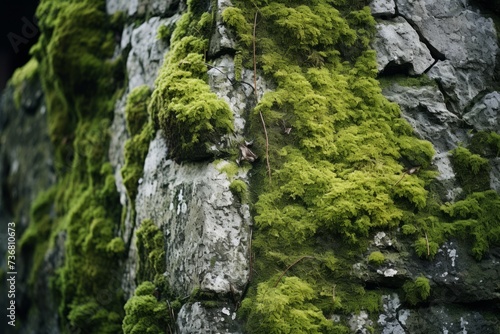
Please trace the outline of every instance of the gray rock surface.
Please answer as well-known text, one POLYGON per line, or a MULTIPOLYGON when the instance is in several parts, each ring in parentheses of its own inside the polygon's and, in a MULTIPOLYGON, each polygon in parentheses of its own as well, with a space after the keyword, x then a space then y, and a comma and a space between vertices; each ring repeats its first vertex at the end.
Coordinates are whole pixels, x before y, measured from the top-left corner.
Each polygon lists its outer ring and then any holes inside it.
MULTIPOLYGON (((8 234, 7 223, 14 222, 16 238, 16 256, 15 260, 16 270, 16 329, 22 333, 34 328, 41 332, 60 333, 57 325, 59 321, 56 302, 49 290, 49 280, 60 263, 58 255, 63 253, 64 243, 55 245, 60 247, 53 256, 46 256, 42 261, 41 270, 34 286, 30 287, 28 283, 33 257, 33 250, 25 250, 22 254, 19 241, 30 220, 30 206, 39 193, 46 190, 56 182, 55 169, 65 170, 72 167, 69 159, 56 166, 54 162, 54 149, 48 134, 47 114, 41 86, 36 74, 32 80, 22 83, 19 109, 14 102, 14 87, 9 84, 0 96, 0 236, 0 274, 2 278, 1 289, 5 294, 0 300, 0 307, 6 311, 8 304, 6 280, 8 234), (23 315, 20 310, 28 310, 31 305, 35 311, 23 315), (29 299, 32 289, 35 299, 29 299)), ((0 328, 8 327, 5 318, 0 328)))
POLYGON ((395 15, 396 11, 395 10, 395 1, 393 0, 373 0, 369 5, 371 12, 374 17, 389 17, 393 15, 395 15))
POLYGON ((374 48, 377 52, 377 60, 379 72, 383 72, 389 64, 392 66, 397 65, 399 66, 406 65, 410 66, 409 74, 421 74, 435 62, 427 47, 419 41, 418 35, 408 22, 402 18, 397 17, 392 20, 379 22, 376 27, 377 31, 373 45, 374 48))
MULTIPOLYGON (((248 259, 249 231, 251 222, 248 205, 239 203, 229 189, 230 182, 226 174, 218 170, 228 163, 223 161, 216 166, 212 163, 178 164, 167 158, 167 146, 160 132, 151 144, 145 163, 143 180, 139 187, 136 200, 137 226, 145 219, 150 219, 164 231, 166 240, 167 276, 171 288, 178 296, 190 295, 195 288, 218 293, 241 293, 248 279, 248 259)), ((246 179, 246 171, 242 169, 236 177, 246 179)))
POLYGON ((215 30, 211 39, 210 38, 209 54, 213 56, 229 50, 235 51, 236 47, 235 37, 233 33, 228 29, 227 29, 222 20, 222 12, 227 8, 232 6, 231 1, 229 0, 217 0, 217 9, 215 15, 216 15, 215 30))
POLYGON ((490 161, 491 166, 490 177, 490 187, 496 191, 500 194, 500 158, 498 157, 491 160, 490 161))
POLYGON ((129 83, 128 87, 130 91, 134 88, 144 84, 153 87, 156 78, 159 70, 163 62, 164 56, 168 49, 168 42, 158 38, 158 30, 160 26, 174 27, 176 21, 181 17, 178 14, 166 19, 161 19, 158 17, 153 17, 130 32, 131 26, 126 27, 123 34, 121 44, 122 51, 130 44, 131 49, 128 55, 127 62, 127 70, 129 83))
POLYGON ((464 120, 475 129, 479 131, 500 131, 500 92, 495 91, 486 95, 473 105, 469 112, 466 113, 463 117, 464 120))
POLYGON ((423 38, 439 52, 445 56, 446 60, 437 63, 429 72, 429 76, 439 81, 453 104, 455 113, 459 114, 476 95, 485 89, 492 77, 496 54, 498 50, 497 39, 495 27, 491 18, 487 18, 469 8, 466 1, 458 0, 437 1, 429 0, 397 0, 398 11, 416 27, 423 38))
POLYGON ((448 152, 456 147, 460 143, 466 142, 468 139, 467 130, 461 126, 461 120, 447 109, 444 97, 438 88, 434 86, 410 87, 401 86, 397 84, 384 88, 383 93, 390 101, 395 102, 400 105, 403 117, 410 123, 419 137, 432 143, 436 151, 436 155, 433 162, 439 173, 438 179, 443 186, 443 191, 447 192, 442 195, 444 200, 453 200, 460 192, 450 160, 448 152))
POLYGON ((130 16, 142 16, 146 15, 157 16, 157 15, 162 16, 170 13, 176 10, 179 5, 180 0, 106 0, 106 9, 109 14, 113 14, 117 12, 123 12, 130 16))
POLYGON ((236 317, 236 313, 233 306, 229 305, 214 307, 204 307, 202 303, 198 302, 194 303, 188 303, 183 306, 179 313, 177 325, 179 329, 178 334, 189 334, 193 333, 206 334, 218 333, 237 334, 242 333, 241 329, 235 321, 236 317))

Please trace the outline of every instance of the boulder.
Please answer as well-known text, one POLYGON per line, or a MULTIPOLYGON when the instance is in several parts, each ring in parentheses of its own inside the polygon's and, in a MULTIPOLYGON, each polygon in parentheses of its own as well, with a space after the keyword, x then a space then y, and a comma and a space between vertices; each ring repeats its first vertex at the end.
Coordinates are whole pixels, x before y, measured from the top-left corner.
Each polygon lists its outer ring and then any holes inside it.
POLYGON ((417 32, 411 26, 407 21, 402 18, 398 17, 388 21, 382 21, 376 24, 377 32, 373 43, 373 47, 377 52, 378 72, 388 71, 390 67, 409 67, 409 74, 413 75, 417 74, 421 74, 434 63, 433 59, 428 48, 424 44, 420 42, 417 32))
POLYGON ((429 72, 429 76, 440 82, 445 94, 450 98, 454 108, 453 112, 460 114, 463 110, 488 84, 492 80, 493 70, 495 66, 495 59, 498 48, 496 30, 492 19, 483 16, 470 8, 460 0, 451 0, 436 2, 432 0, 397 0, 398 13, 404 17, 415 27, 431 49, 435 49, 435 53, 444 56, 429 72))
POLYGON ((390 17, 396 14, 395 5, 395 4, 394 0, 373 0, 369 5, 371 12, 374 17, 390 17))
POLYGON ((491 93, 487 94, 474 104, 470 110, 463 117, 464 121, 479 131, 500 131, 500 92, 495 91, 491 93))

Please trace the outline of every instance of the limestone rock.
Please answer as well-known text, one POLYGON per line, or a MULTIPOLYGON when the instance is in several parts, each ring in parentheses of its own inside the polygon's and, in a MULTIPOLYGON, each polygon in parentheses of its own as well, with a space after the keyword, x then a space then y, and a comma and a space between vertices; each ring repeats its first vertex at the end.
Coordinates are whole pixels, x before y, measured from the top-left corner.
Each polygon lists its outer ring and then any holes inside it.
POLYGON ((142 16, 146 15, 157 16, 162 16, 176 10, 179 5, 179 0, 129 0, 131 1, 123 0, 106 0, 106 9, 109 14, 113 14, 117 12, 123 12, 130 16, 142 16))
POLYGON ((234 53, 236 47, 235 38, 230 30, 226 28, 222 20, 222 12, 227 8, 232 6, 231 1, 229 0, 217 0, 217 6, 215 28, 214 34, 210 40, 209 53, 212 56, 217 55, 223 52, 228 52, 234 53))
POLYGON ((130 33, 130 27, 125 27, 121 45, 122 49, 127 48, 129 35, 131 49, 127 59, 128 87, 130 91, 134 88, 145 84, 153 88, 153 86, 159 70, 163 62, 164 55, 168 50, 168 42, 157 38, 158 30, 161 25, 172 27, 181 15, 176 15, 166 19, 162 19, 158 17, 153 17, 136 28, 130 33))
POLYGON ((472 107, 470 111, 465 114, 463 118, 469 125, 473 126, 476 130, 481 131, 500 131, 500 92, 493 92, 488 94, 483 97, 472 107))
POLYGON ((456 113, 460 113, 467 104, 480 92, 484 89, 492 78, 493 70, 495 66, 495 59, 498 48, 496 32, 492 19, 485 17, 469 8, 466 2, 459 0, 451 0, 436 2, 432 0, 397 0, 398 12, 415 25, 424 39, 438 52, 445 56, 446 62, 436 64, 429 72, 430 76, 441 82, 446 93, 452 100, 456 113))
MULTIPOLYGON (((150 219, 164 231, 166 240, 167 276, 171 288, 177 295, 189 295, 195 287, 205 291, 220 293, 230 293, 234 291, 241 293, 248 279, 248 254, 250 217, 248 205, 238 203, 229 189, 230 182, 226 174, 219 171, 214 163, 178 164, 167 158, 167 146, 160 132, 151 144, 145 163, 143 181, 139 187, 136 200, 137 226, 145 219, 150 219)), ((246 171, 241 171, 238 177, 242 179, 246 178, 246 171)))
POLYGON ((219 333, 236 334, 243 333, 235 321, 236 313, 233 306, 228 305, 208 308, 203 306, 200 302, 185 304, 180 311, 178 316, 177 325, 179 329, 179 334, 189 334, 193 333, 206 334, 219 333))
POLYGON ((414 87, 406 87, 395 84, 384 89, 383 93, 390 101, 398 103, 401 107, 403 113, 403 117, 410 123, 420 137, 431 142, 438 152, 444 152, 455 148, 458 143, 466 138, 466 134, 465 130, 459 128, 460 122, 459 118, 447 110, 445 99, 437 87, 430 86, 414 87))
POLYGON ((396 18, 390 21, 383 21, 378 23, 376 27, 377 31, 373 44, 373 48, 377 51, 378 72, 382 72, 390 66, 410 66, 409 74, 421 74, 432 65, 434 61, 427 47, 419 41, 418 35, 411 25, 402 18, 396 18))
POLYGON ((413 87, 405 87, 395 84, 384 89, 383 93, 390 101, 398 103, 401 108, 403 117, 410 123, 419 137, 432 143, 436 151, 436 155, 433 162, 439 172, 438 180, 442 183, 442 196, 444 200, 452 200, 460 193, 460 189, 456 183, 454 172, 450 161, 448 152, 453 149, 460 143, 468 141, 467 130, 461 126, 461 120, 447 109, 443 95, 438 88, 433 86, 413 87))
POLYGON ((375 17, 384 17, 391 16, 395 15, 396 11, 395 10, 395 4, 394 0, 373 0, 370 4, 369 6, 371 10, 372 15, 375 17))

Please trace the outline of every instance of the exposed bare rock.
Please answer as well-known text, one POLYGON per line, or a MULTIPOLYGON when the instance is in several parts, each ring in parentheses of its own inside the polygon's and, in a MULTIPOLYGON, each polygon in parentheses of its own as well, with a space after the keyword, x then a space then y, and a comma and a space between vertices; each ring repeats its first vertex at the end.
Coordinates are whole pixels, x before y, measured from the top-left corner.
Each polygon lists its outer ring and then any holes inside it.
POLYGON ((371 2, 369 6, 371 10, 372 15, 375 17, 386 17, 395 15, 396 11, 395 10, 395 4, 394 0, 375 0, 371 2))
POLYGON ((434 61, 427 47, 419 41, 418 35, 411 25, 402 18, 395 18, 390 21, 382 21, 377 24, 377 32, 373 46, 377 53, 378 71, 382 72, 390 67, 399 66, 409 66, 409 74, 421 74, 432 65, 434 61))
POLYGON ((444 56, 429 72, 429 76, 437 80, 440 84, 449 98, 455 113, 461 114, 463 110, 479 93, 485 89, 492 78, 496 54, 498 50, 496 31, 492 19, 484 17, 467 6, 467 2, 459 0, 451 0, 438 2, 431 0, 412 1, 408 0, 397 0, 399 13, 412 23, 436 54, 440 54, 444 56))
POLYGON ((179 334, 189 334, 193 333, 206 334, 218 333, 237 334, 242 333, 241 328, 239 328, 238 323, 234 321, 236 317, 236 313, 233 307, 229 305, 207 308, 201 302, 185 304, 180 311, 178 316, 177 325, 179 329, 179 334))
POLYGON ((483 97, 476 103, 474 105, 469 112, 466 113, 463 118, 469 125, 473 126, 476 130, 483 131, 500 131, 500 92, 493 92, 488 94, 483 97))

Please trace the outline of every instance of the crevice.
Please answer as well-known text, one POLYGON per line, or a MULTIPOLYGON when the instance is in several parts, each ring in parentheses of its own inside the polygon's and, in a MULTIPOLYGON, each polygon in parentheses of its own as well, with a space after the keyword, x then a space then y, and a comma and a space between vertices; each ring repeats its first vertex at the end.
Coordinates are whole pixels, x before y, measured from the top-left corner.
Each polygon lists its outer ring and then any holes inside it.
POLYGON ((446 58, 445 54, 441 52, 431 44, 427 38, 423 35, 418 26, 419 25, 416 25, 414 21, 408 18, 404 15, 400 13, 397 3, 397 1, 395 1, 395 11, 396 15, 394 16, 397 16, 401 17, 406 20, 415 31, 419 37, 420 42, 427 46, 428 50, 429 49, 431 56, 437 61, 429 67, 424 73, 428 71, 438 60, 444 61, 446 58))

